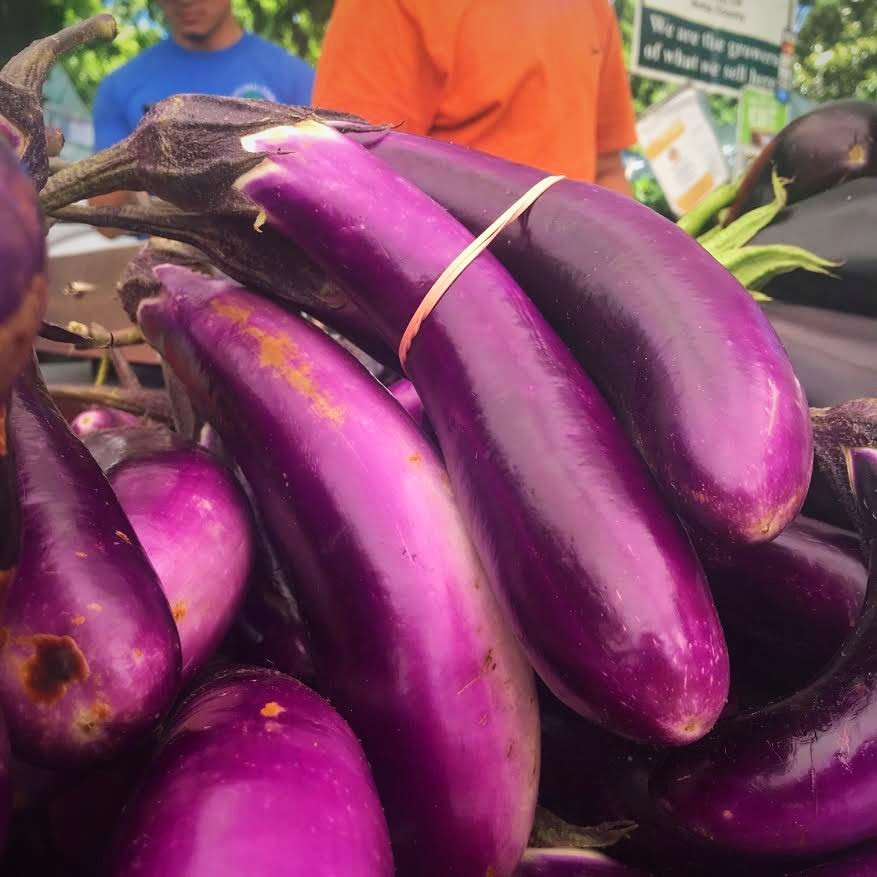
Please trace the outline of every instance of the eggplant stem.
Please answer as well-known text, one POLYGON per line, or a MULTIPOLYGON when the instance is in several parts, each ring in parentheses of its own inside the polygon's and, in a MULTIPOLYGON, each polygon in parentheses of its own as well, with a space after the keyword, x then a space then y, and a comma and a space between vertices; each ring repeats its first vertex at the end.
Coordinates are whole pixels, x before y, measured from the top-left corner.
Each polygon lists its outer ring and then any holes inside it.
POLYGON ((76 402, 89 406, 97 405, 116 408, 153 419, 170 426, 173 420, 170 404, 166 394, 163 390, 143 389, 133 389, 118 387, 81 384, 53 384, 48 386, 49 393, 57 400, 76 402))
POLYGON ((32 42, 29 46, 14 56, 0 71, 0 79, 25 89, 35 95, 39 95, 50 69, 61 56, 75 49, 92 42, 113 40, 117 34, 117 24, 112 15, 104 13, 79 22, 52 35, 32 42))
POLYGON ((55 155, 49 158, 49 173, 52 175, 61 171, 72 165, 74 162, 56 157, 55 155))
POLYGON ((64 207, 89 197, 122 190, 136 190, 140 188, 136 178, 136 168, 127 147, 127 139, 102 151, 74 163, 50 177, 39 195, 44 212, 50 215, 64 207))
POLYGON ((118 381, 123 388, 133 390, 141 388, 141 384, 131 364, 122 352, 117 347, 113 347, 108 350, 108 355, 113 365, 118 381))
POLYGON ((103 355, 100 360, 96 376, 95 375, 94 386, 101 387, 105 385, 109 372, 110 361, 108 355, 103 355))

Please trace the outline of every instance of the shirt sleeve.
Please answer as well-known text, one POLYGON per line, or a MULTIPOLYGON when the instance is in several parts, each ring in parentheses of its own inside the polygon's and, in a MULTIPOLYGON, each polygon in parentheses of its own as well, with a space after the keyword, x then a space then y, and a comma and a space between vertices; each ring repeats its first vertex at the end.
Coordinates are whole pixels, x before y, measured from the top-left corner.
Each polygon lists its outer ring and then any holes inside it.
POLYGON ((604 42, 603 57, 599 80, 597 130, 597 154, 614 152, 633 146, 637 141, 634 106, 626 69, 624 63, 619 27, 614 11, 608 8, 607 36, 604 42))
POLYGON ((125 110, 124 102, 120 99, 115 87, 115 80, 111 77, 107 77, 99 84, 95 97, 93 107, 94 144, 95 152, 116 144, 132 132, 125 110))
POLYGON ((405 8, 400 0, 336 0, 317 69, 313 98, 314 106, 356 114, 375 124, 392 123, 412 133, 428 133, 436 114, 444 78, 430 54, 424 37, 427 30, 411 9, 405 8))

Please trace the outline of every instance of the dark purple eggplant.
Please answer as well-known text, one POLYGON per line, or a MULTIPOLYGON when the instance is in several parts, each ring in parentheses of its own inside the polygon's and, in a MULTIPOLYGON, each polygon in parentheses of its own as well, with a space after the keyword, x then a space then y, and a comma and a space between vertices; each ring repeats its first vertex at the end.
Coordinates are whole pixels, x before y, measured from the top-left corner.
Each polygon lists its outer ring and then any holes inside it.
POLYGON ((222 672, 197 688, 178 708, 146 773, 145 781, 125 811, 104 872, 109 877, 241 877, 252 874, 298 877, 390 877, 394 872, 386 823, 365 756, 352 730, 325 700, 292 678, 264 669, 240 668, 222 672))
POLYGON ((11 764, 12 760, 9 741, 5 722, 0 714, 0 852, 2 850, 12 805, 12 785, 11 764))
MULTIPOLYGON (((763 302, 762 307, 783 343, 811 407, 825 407, 840 404, 850 399, 865 397, 877 393, 877 319, 779 301, 763 302)), ((877 272, 875 270, 872 299, 877 308, 877 272)))
POLYGON ((731 654, 732 678, 775 696, 788 694, 803 686, 827 665, 849 634, 858 617, 864 598, 868 574, 863 562, 859 538, 855 534, 814 520, 800 517, 771 543, 757 546, 714 546, 705 541, 694 541, 712 589, 731 654))
POLYGON ((788 200, 791 204, 857 177, 877 175, 877 103, 848 98, 823 104, 791 122, 770 141, 746 172, 738 188, 738 194, 723 220, 727 224, 749 210, 769 203, 773 200, 772 171, 788 180, 787 189, 788 200))
POLYGON ((863 533, 870 541, 870 574, 863 611, 851 635, 823 675, 792 697, 722 724, 710 737, 681 752, 675 753, 652 775, 651 790, 663 819, 722 848, 757 854, 815 854, 842 849, 877 835, 877 538, 877 449, 855 448, 847 452, 851 484, 862 509, 863 533))
MULTIPOLYGON (((766 293, 777 300, 873 317, 877 316, 877 260, 871 232, 877 219, 877 178, 873 176, 850 181, 808 198, 785 210, 770 224, 751 239, 753 245, 784 244, 798 246, 839 264, 826 273, 798 269, 774 278, 763 288, 766 293)), ((824 328, 812 318, 807 323, 817 329, 824 328)), ((838 350, 837 355, 844 359, 848 354, 838 350)), ((873 358, 867 361, 873 366, 873 358)))
POLYGON ((0 399, 5 399, 15 377, 30 355, 31 346, 44 317, 47 301, 46 251, 43 221, 33 184, 7 144, 0 139, 0 399))
MULTIPOLYGON (((701 570, 688 541, 601 395, 519 287, 490 254, 483 254, 469 266, 422 325, 405 364, 438 437, 453 488, 496 592, 536 671, 562 700, 606 727, 637 739, 682 744, 706 734, 724 705, 728 686, 726 649, 701 570)), ((471 236, 442 209, 363 148, 325 125, 311 121, 246 137, 243 146, 268 158, 236 183, 275 224, 334 274, 368 311, 389 345, 397 345, 417 305, 444 268, 472 241, 471 236)))
POLYGON ((349 353, 318 328, 226 280, 212 281, 176 265, 157 268, 166 290, 140 304, 137 317, 145 335, 173 369, 241 467, 275 546, 295 576, 296 592, 308 627, 318 684, 362 739, 388 818, 399 875, 421 875, 426 861, 435 873, 510 873, 523 851, 532 822, 538 781, 538 717, 531 671, 503 617, 456 507, 446 473, 434 449, 384 387, 349 353))
POLYGON ((168 603, 130 524, 102 472, 52 403, 33 361, 16 383, 9 422, 22 514, 21 562, 8 594, 0 650, 0 700, 16 752, 32 762, 55 767, 71 767, 91 759, 107 757, 146 734, 159 722, 176 693, 180 669, 180 644, 168 603))
POLYGON ((852 850, 840 853, 821 863, 800 869, 783 871, 783 877, 877 877, 877 842, 872 841, 852 850))
MULTIPOLYGON (((740 541, 768 541, 796 516, 805 495, 811 467, 810 436, 804 397, 774 331, 740 284, 680 228, 630 199, 588 184, 564 180, 544 193, 523 219, 512 224, 495 242, 491 251, 503 262, 603 391, 681 516, 740 541)), ((261 155, 241 150, 241 140, 261 130, 314 116, 312 109, 187 94, 156 103, 127 140, 51 178, 43 194, 45 209, 56 216, 98 221, 86 211, 62 207, 82 198, 117 188, 143 188, 193 214, 199 224, 219 228, 229 213, 236 217, 237 231, 223 236, 226 260, 256 264, 223 266, 228 273, 248 282, 262 272, 260 289, 283 288, 307 310, 331 294, 336 308, 351 307, 373 342, 387 350, 387 338, 378 338, 364 308, 330 284, 289 287, 286 278, 303 273, 295 248, 265 243, 276 230, 229 184, 257 164, 261 155), (291 263, 281 275, 260 269, 278 258, 270 252, 281 252, 291 263)), ((383 130, 321 111, 319 115, 361 141, 446 208, 474 234, 481 231, 545 174, 538 170, 431 139, 383 130)), ((168 218, 164 235, 185 236, 189 217, 168 218)))

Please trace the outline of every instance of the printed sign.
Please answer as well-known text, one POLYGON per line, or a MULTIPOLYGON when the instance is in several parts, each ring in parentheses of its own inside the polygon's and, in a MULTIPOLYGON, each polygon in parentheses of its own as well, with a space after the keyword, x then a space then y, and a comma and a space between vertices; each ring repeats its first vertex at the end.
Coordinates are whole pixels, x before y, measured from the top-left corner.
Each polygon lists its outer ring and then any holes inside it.
POLYGON ((773 90, 776 86, 783 34, 790 21, 791 3, 787 0, 636 0, 631 70, 646 76, 673 81, 696 81, 715 91, 735 94, 745 86, 754 86, 773 90))

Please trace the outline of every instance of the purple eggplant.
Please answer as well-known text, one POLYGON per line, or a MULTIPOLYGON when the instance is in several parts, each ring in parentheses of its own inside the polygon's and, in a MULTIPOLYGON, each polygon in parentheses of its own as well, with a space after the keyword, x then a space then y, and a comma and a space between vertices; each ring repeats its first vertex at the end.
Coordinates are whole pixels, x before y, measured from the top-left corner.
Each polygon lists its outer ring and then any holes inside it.
POLYGON ((253 523, 246 497, 231 471, 207 451, 157 427, 101 431, 84 442, 105 470, 108 480, 159 579, 177 626, 182 650, 182 682, 186 682, 214 652, 228 630, 241 603, 253 563, 254 547, 253 523))
POLYGON ((403 378, 395 382, 388 387, 390 392, 432 442, 437 445, 437 439, 434 431, 424 410, 423 404, 413 384, 408 380, 403 378))
MULTIPOLYGON (((543 194, 522 220, 511 223, 492 248, 603 391, 661 485, 683 517, 704 528, 746 542, 768 541, 795 517, 806 492, 812 460, 810 431, 803 394, 774 331, 741 285, 680 228, 626 197, 586 184, 565 179, 543 194)), ((162 235, 184 237, 193 220, 223 240, 200 245, 223 256, 222 269, 258 290, 282 289, 308 311, 331 299, 337 313, 353 312, 352 324, 377 347, 389 348, 370 325, 365 306, 319 278, 295 249, 268 242, 279 237, 248 199, 230 189, 230 182, 259 163, 261 154, 242 151, 242 138, 272 127, 315 117, 312 109, 230 98, 186 94, 157 103, 127 140, 51 177, 43 193, 46 211, 67 219, 118 224, 131 217, 128 209, 100 216, 86 208, 63 208, 79 199, 122 187, 146 189, 182 209, 164 223, 162 235), (278 262, 278 252, 286 262, 283 272, 266 268, 278 262), (228 215, 234 216, 235 229, 227 228, 228 215)), ((545 174, 536 170, 447 143, 383 129, 321 111, 318 115, 362 142, 447 209, 474 234, 481 231, 545 174)), ((408 317, 414 305, 394 305, 408 317)), ((325 320, 346 332, 332 315, 325 320)))
POLYGON ((868 574, 862 559, 860 542, 856 534, 801 516, 771 543, 755 546, 718 547, 703 541, 695 542, 717 604, 722 625, 728 640, 735 683, 744 679, 764 692, 787 694, 803 686, 827 665, 849 634, 858 617, 864 598, 868 574))
POLYGON ((523 851, 532 822, 538 778, 538 717, 532 673, 504 621, 455 505, 446 474, 434 450, 409 417, 358 361, 317 327, 226 281, 212 281, 174 265, 156 269, 167 290, 162 296, 141 302, 138 313, 141 330, 182 380, 197 409, 211 421, 245 475, 274 544, 296 579, 296 593, 309 630, 318 684, 361 738, 387 812, 399 874, 420 875, 426 862, 434 873, 509 874, 523 851))
POLYGON ((877 104, 870 101, 847 99, 822 104, 789 124, 771 140, 747 171, 739 185, 737 196, 724 218, 724 224, 728 224, 747 211, 771 202, 774 196, 771 181, 773 171, 787 180, 787 198, 791 204, 857 177, 877 176, 877 104))
MULTIPOLYGON (((784 345, 812 407, 824 407, 840 404, 850 399, 866 397, 877 392, 877 319, 829 310, 838 303, 827 296, 824 300, 826 307, 818 308, 777 301, 766 302, 762 306, 784 345)), ((877 258, 876 256, 871 298, 873 310, 877 310, 877 258)), ((873 181, 877 197, 877 177, 873 181)))
MULTIPOLYGON (((877 175, 853 180, 806 199, 788 208, 750 240, 753 245, 781 244, 799 246, 839 264, 826 273, 798 269, 775 277, 765 287, 765 292, 775 299, 821 308, 821 312, 806 318, 807 333, 803 340, 818 339, 821 332, 850 334, 849 327, 861 338, 871 320, 860 321, 861 331, 855 331, 856 320, 846 314, 830 313, 836 311, 877 317, 877 257, 870 232, 877 218, 877 175)), ((860 360, 864 349, 834 350, 840 364, 860 360)), ((867 361, 874 372, 873 351, 867 361)), ((799 374, 807 390, 806 377, 799 374)), ((790 354, 795 365, 795 349, 790 354)), ((767 307, 779 308, 778 302, 767 307)), ((821 404, 810 398, 810 404, 821 404)))
POLYGON ((386 824, 364 754, 353 732, 328 703, 296 680, 269 670, 240 668, 220 673, 193 692, 177 710, 138 792, 126 809, 105 870, 108 877, 236 877, 247 874, 292 877, 392 877, 393 864, 386 824))
POLYGON ((863 609, 852 634, 822 676, 792 697, 723 724, 709 738, 669 758, 652 777, 650 788, 664 819, 720 847, 757 854, 814 854, 841 849, 877 835, 877 588, 877 449, 848 450, 848 468, 871 543, 870 575, 863 609))
POLYGON ((92 433, 104 430, 127 426, 136 426, 142 423, 142 419, 131 413, 117 409, 103 407, 88 409, 77 414, 70 423, 71 430, 77 437, 82 438, 92 433))
MULTIPOLYGON (((744 542, 769 541, 796 516, 806 493, 812 462, 811 437, 805 399, 788 359, 772 327, 743 287, 693 240, 667 220, 630 199, 587 183, 563 180, 544 193, 524 217, 507 227, 490 249, 508 269, 603 392, 665 492, 683 518, 717 536, 744 542)), ((398 132, 352 134, 449 211, 474 234, 479 233, 543 175, 541 171, 443 142, 398 132)))
POLYGON ((32 182, 10 148, 0 137, 0 400, 5 398, 15 377, 30 356, 31 346, 44 316, 47 303, 47 287, 45 233, 42 215, 32 182))
POLYGON ((783 871, 783 877, 877 877, 877 843, 872 841, 852 850, 837 854, 826 861, 815 865, 799 869, 783 871))
MULTIPOLYGON (((603 725, 627 736, 658 742, 685 743, 707 733, 724 706, 728 685, 727 653, 712 601, 691 546, 602 397, 526 296, 490 254, 485 253, 469 266, 421 327, 407 359, 407 370, 439 439, 451 482, 492 583, 536 671, 564 702, 603 725)), ((244 138, 244 147, 269 157, 235 184, 265 211, 268 222, 284 231, 358 297, 390 345, 396 346, 413 312, 433 281, 472 238, 441 209, 351 140, 319 123, 308 122, 244 138)))
POLYGON ((102 472, 52 403, 33 361, 16 383, 10 417, 10 439, 16 463, 22 519, 21 562, 8 594, 0 652, 0 700, 15 751, 31 762, 56 767, 74 766, 93 758, 106 757, 144 735, 160 720, 176 693, 180 669, 180 643, 167 601, 131 526, 102 472))
POLYGON ((514 873, 514 877, 605 877, 644 877, 643 872, 628 867, 594 850, 561 848, 531 848, 526 851, 517 869, 514 873))

